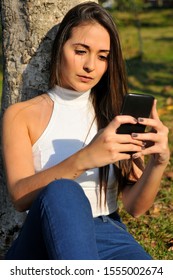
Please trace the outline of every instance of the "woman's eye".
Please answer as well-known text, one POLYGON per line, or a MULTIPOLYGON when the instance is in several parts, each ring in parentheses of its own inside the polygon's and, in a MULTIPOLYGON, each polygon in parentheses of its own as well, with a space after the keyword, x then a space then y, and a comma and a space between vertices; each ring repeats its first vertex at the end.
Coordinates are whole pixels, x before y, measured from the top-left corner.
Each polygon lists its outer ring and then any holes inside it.
POLYGON ((75 50, 75 54, 82 55, 86 53, 86 51, 84 50, 75 50))
POLYGON ((109 60, 108 59, 108 56, 101 56, 103 55, 99 56, 99 59, 105 61, 109 60))

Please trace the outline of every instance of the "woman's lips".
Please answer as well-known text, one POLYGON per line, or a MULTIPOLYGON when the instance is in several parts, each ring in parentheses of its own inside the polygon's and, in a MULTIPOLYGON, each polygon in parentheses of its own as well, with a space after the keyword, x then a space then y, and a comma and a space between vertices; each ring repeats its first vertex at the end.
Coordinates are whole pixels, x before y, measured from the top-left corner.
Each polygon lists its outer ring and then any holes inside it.
POLYGON ((93 78, 88 76, 78 75, 79 79, 83 82, 88 82, 92 80, 93 80, 93 78))

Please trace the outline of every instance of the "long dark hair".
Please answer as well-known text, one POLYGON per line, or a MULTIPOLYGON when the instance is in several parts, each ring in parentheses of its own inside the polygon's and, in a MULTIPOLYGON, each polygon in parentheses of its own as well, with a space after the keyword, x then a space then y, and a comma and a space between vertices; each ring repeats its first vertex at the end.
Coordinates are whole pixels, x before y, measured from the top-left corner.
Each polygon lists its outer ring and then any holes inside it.
MULTIPOLYGON (((122 103, 123 97, 127 92, 127 81, 125 67, 117 28, 114 21, 109 13, 100 5, 94 2, 86 2, 73 7, 65 16, 60 25, 53 45, 50 76, 50 87, 54 87, 56 84, 61 86, 61 64, 62 50, 65 43, 70 37, 73 28, 85 23, 92 23, 96 22, 103 26, 108 32, 110 36, 111 47, 110 48, 110 54, 108 58, 108 69, 96 86, 91 91, 92 100, 95 111, 98 129, 98 130, 106 127, 111 120, 120 113, 120 108, 122 103)), ((132 170, 132 166, 131 161, 124 160, 120 162, 114 167, 117 180, 119 184, 119 190, 124 184, 129 175, 132 170)), ((109 170, 109 165, 99 168, 100 184, 100 191, 103 187, 106 195, 109 170)))

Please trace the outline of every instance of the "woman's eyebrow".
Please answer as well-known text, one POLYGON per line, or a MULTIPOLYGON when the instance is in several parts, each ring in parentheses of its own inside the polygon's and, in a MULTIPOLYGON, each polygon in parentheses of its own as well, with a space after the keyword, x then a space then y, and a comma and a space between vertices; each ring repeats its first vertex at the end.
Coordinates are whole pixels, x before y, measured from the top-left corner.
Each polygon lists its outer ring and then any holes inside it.
MULTIPOLYGON (((72 45, 77 46, 81 46, 89 50, 91 48, 87 45, 82 43, 75 43, 72 45)), ((110 53, 110 50, 101 49, 100 51, 99 49, 99 52, 103 52, 110 53)))

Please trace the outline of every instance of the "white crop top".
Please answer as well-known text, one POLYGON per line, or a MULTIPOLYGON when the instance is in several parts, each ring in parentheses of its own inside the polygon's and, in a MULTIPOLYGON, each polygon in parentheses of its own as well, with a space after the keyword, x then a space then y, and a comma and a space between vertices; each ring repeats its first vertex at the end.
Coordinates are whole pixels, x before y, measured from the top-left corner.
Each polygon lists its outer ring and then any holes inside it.
MULTIPOLYGON (((97 126, 94 118, 95 114, 90 98, 90 91, 82 93, 66 89, 56 86, 56 87, 48 91, 48 94, 54 102, 53 112, 47 127, 32 148, 35 171, 38 172, 46 169, 59 163, 79 150, 89 143, 97 133, 97 126)), ((106 207, 104 204, 104 191, 102 194, 102 204, 100 208, 98 168, 89 170, 74 180, 80 184, 89 200, 91 205, 92 211, 94 217, 101 215, 107 215, 113 212, 117 209, 117 188, 112 166, 111 167, 109 176, 106 207)))

